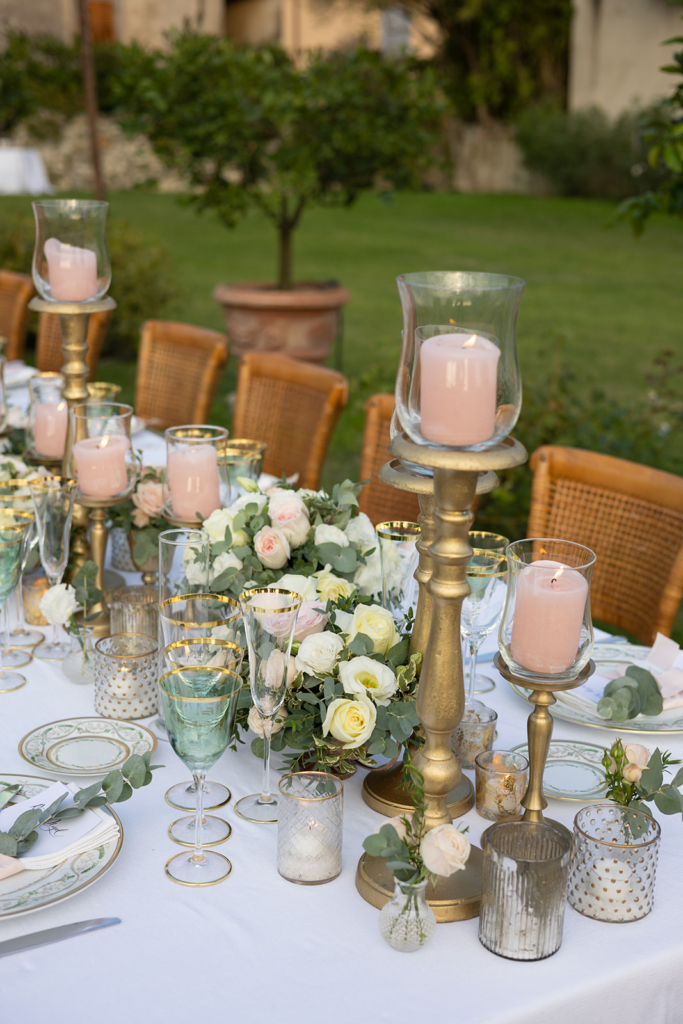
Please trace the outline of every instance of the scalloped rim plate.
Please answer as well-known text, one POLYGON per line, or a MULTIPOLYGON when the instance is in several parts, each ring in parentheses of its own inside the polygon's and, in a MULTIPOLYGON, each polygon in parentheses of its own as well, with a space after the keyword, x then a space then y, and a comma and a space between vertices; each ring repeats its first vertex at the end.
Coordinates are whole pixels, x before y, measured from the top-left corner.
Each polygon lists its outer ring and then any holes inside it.
POLYGON ((20 740, 18 747, 20 756, 34 768, 61 776, 84 777, 103 776, 112 770, 120 768, 131 754, 153 753, 157 747, 157 739, 150 730, 134 721, 124 721, 94 716, 90 717, 74 717, 45 724, 33 729, 20 740))
MULTIPOLYGON (((79 854, 47 869, 36 871, 28 870, 0 880, 0 921, 6 919, 32 913, 70 898, 100 879, 116 860, 123 844, 123 829, 119 817, 109 805, 104 805, 103 809, 112 815, 119 827, 119 835, 108 843, 86 853, 79 854)), ((21 783, 22 787, 17 796, 27 798, 53 785, 54 779, 37 776, 0 773, 0 783, 21 783)))
MULTIPOLYGON (((595 744, 576 741, 551 740, 544 772, 543 792, 546 797, 560 800, 589 801, 605 797, 605 787, 604 770, 601 763, 605 751, 604 747, 595 744)), ((512 751, 518 751, 528 758, 528 742, 511 747, 512 751)))

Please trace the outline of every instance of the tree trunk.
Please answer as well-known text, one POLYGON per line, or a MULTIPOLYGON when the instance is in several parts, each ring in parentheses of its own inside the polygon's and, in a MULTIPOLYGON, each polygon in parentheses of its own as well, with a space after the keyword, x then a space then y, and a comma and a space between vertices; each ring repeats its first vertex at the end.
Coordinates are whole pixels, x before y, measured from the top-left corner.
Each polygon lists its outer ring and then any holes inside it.
POLYGON ((278 289, 283 290, 291 290, 292 286, 292 244, 293 226, 289 220, 281 220, 279 227, 279 268, 278 289))
POLYGON ((81 35, 81 57, 85 103, 91 143, 91 158, 93 171, 94 191, 97 200, 105 200, 105 187, 101 167, 99 141, 97 131, 97 116, 98 110, 92 32, 88 0, 78 0, 79 4, 81 35))

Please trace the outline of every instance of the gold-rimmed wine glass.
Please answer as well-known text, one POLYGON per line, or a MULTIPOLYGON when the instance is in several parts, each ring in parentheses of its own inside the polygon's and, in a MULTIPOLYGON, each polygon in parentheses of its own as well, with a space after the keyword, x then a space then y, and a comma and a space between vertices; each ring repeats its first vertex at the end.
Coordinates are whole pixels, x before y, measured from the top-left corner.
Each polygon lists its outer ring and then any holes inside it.
MULTIPOLYGON (((504 554, 506 549, 510 542, 505 536, 493 532, 473 530, 468 533, 469 542, 474 554, 504 554)), ((474 684, 474 693, 485 693, 495 689, 495 681, 486 675, 477 673, 474 684)))
MULTIPOLYGON (((14 649, 21 648, 31 648, 44 641, 44 633, 27 627, 23 602, 23 575, 27 568, 29 559, 38 547, 38 537, 36 525, 27 539, 23 554, 21 572, 15 592, 16 606, 16 625, 9 635, 10 647, 14 649)), ((21 479, 0 481, 0 509, 7 509, 30 514, 35 519, 34 506, 28 481, 21 479)))
MULTIPOLYGON (((24 541, 24 530, 13 525, 0 529, 0 607, 4 608, 7 599, 16 587, 21 569, 21 560, 24 541)), ((0 654, 0 692, 8 692, 18 689, 24 685, 26 681, 25 677, 18 673, 5 671, 0 654)))
POLYGON ((241 678, 228 669, 220 667, 193 666, 169 671, 158 680, 169 738, 174 751, 192 772, 196 797, 193 849, 174 856, 167 863, 165 869, 167 876, 180 884, 191 886, 206 886, 222 881, 231 873, 231 862, 221 854, 204 848, 203 784, 206 772, 224 752, 232 734, 238 699, 242 684, 241 678))
MULTIPOLYGON (((42 565, 51 587, 61 583, 69 555, 70 533, 74 502, 78 487, 77 480, 70 478, 46 477, 30 481, 29 485, 34 506, 42 565)), ((36 657, 46 660, 60 660, 70 651, 70 643, 60 640, 57 626, 53 626, 52 641, 40 643, 33 652, 36 657)))
POLYGON ((465 570, 471 593, 463 599, 461 615, 461 636, 468 646, 470 658, 467 693, 465 706, 471 706, 474 699, 477 657, 478 651, 483 639, 495 629, 502 615, 505 594, 506 562, 504 555, 494 553, 474 552, 465 570))
POLYGON ((377 525, 375 529, 378 538, 380 559, 382 574, 382 606, 391 613, 399 626, 403 630, 408 619, 408 613, 411 609, 414 617, 417 604, 417 582, 414 576, 419 557, 416 545, 420 537, 421 530, 417 523, 406 521, 387 521, 377 525))
MULTIPOLYGON (((34 513, 18 509, 0 507, 0 527, 16 526, 23 531, 23 541, 19 576, 15 592, 19 594, 23 574, 36 533, 34 513)), ((30 664, 32 657, 30 646, 23 644, 13 648, 9 624, 8 602, 2 608, 2 659, 4 667, 18 668, 30 664)), ((43 634, 36 631, 30 631, 30 635, 37 635, 40 642, 44 639, 43 634)), ((23 612, 23 600, 20 596, 20 607, 23 612)))

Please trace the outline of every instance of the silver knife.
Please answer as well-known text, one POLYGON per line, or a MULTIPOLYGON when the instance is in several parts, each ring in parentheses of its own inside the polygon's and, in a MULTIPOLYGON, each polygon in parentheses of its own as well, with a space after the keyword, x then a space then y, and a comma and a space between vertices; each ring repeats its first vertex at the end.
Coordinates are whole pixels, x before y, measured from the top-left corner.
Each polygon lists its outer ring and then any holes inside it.
POLYGON ((32 933, 24 936, 0 942, 0 956, 8 955, 25 949, 59 941, 74 935, 120 923, 120 918, 101 918, 64 925, 53 928, 32 933))

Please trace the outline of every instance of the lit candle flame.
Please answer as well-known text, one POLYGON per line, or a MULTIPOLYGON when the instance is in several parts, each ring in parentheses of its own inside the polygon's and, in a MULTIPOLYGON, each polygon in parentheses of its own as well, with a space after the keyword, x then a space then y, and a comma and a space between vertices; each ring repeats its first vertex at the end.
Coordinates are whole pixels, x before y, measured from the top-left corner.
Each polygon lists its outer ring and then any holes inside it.
POLYGON ((554 575, 554 576, 551 580, 551 585, 557 582, 557 579, 561 576, 564 571, 564 568, 560 568, 554 575))
POLYGON ((63 411, 66 406, 66 402, 62 401, 58 403, 57 407, 57 411, 59 412, 63 411))
POLYGON ((104 435, 100 441, 98 445, 98 448, 102 449, 106 447, 108 445, 109 439, 109 435, 104 435))
POLYGON ((468 340, 463 343, 462 348, 470 348, 474 346, 476 342, 477 338, 476 332, 468 340))

